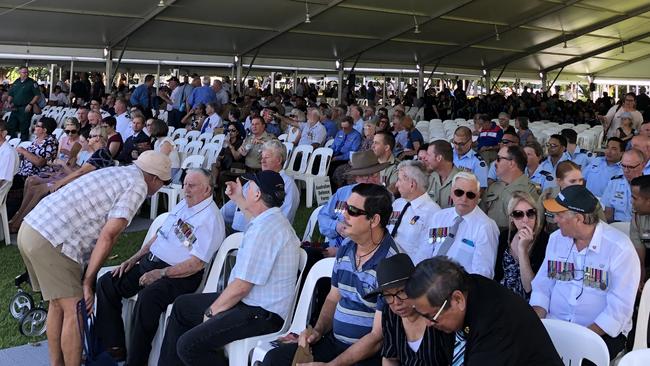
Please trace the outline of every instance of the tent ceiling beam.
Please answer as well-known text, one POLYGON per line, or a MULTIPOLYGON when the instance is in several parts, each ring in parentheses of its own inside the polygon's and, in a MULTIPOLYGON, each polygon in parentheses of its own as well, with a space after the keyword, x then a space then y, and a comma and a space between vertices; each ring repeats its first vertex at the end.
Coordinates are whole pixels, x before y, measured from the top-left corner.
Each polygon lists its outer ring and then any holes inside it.
MULTIPOLYGON (((645 5, 635 9, 623 15, 619 15, 580 29, 574 32, 564 34, 529 48, 522 54, 516 54, 496 61, 486 66, 486 67, 491 68, 498 67, 504 64, 508 64, 520 59, 542 51, 544 50, 585 35, 598 30, 621 22, 640 15, 650 11, 650 5, 645 5)), ((618 39, 614 38, 613 39, 618 41, 618 39)))
MULTIPOLYGON (((521 26, 558 12, 576 3, 581 0, 571 0, 561 3, 551 8, 541 12, 533 14, 514 23, 513 24, 499 30, 500 35, 518 28, 521 26)), ((488 32, 488 33, 464 43, 452 49, 422 63, 424 64, 428 64, 440 58, 444 58, 457 53, 472 46, 490 39, 494 37, 494 33, 488 32)))
POLYGON ((120 43, 129 37, 151 20, 170 6, 174 4, 178 0, 167 0, 163 2, 164 6, 156 6, 148 13, 144 17, 125 29, 125 30, 109 41, 107 46, 112 47, 120 43))
POLYGON ((620 68, 634 63, 648 59, 650 59, 650 54, 647 54, 642 56, 635 58, 631 60, 625 60, 618 64, 599 70, 593 74, 597 77, 601 74, 603 74, 620 68))

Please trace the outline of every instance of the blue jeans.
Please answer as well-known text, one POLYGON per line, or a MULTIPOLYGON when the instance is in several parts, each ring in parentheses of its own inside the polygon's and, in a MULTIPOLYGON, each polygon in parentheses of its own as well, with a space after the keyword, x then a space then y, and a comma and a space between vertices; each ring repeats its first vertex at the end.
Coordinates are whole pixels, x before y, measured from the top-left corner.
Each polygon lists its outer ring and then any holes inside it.
POLYGON ((228 364, 224 359, 220 348, 234 341, 260 335, 272 333, 277 331, 283 326, 283 319, 279 316, 260 307, 249 306, 240 302, 228 310, 218 314, 203 322, 204 312, 217 298, 220 294, 214 293, 206 294, 191 294, 178 297, 175 302, 165 333, 158 366, 183 365, 208 365, 215 366, 228 364))

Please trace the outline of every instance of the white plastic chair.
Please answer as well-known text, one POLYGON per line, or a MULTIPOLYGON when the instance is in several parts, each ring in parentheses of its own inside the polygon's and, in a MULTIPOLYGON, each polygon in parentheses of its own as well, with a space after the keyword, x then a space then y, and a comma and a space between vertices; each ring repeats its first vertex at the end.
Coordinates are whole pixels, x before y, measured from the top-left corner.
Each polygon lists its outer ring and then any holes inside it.
POLYGON ((199 135, 196 139, 196 141, 200 141, 205 144, 211 140, 213 136, 213 133, 211 132, 206 132, 204 133, 199 135))
MULTIPOLYGON (((635 329, 635 335, 634 339, 633 350, 643 349, 647 348, 647 332, 650 313, 650 278, 645 284, 641 295, 635 329)), ((647 366, 650 363, 646 363, 647 366)))
POLYGON ((179 138, 184 138, 187 133, 187 130, 183 128, 179 128, 174 131, 171 136, 173 140, 175 140, 179 138))
POLYGON ((285 172, 287 168, 288 167, 291 160, 294 147, 294 144, 291 142, 283 142, 283 143, 285 146, 287 154, 286 155, 287 158, 286 158, 284 166, 285 172))
POLYGON ((288 138, 288 134, 284 133, 285 134, 282 134, 278 136, 278 140, 280 140, 282 142, 286 142, 287 138, 288 138))
POLYGON ((603 339, 594 332, 586 327, 570 322, 554 319, 541 319, 558 353, 561 357, 565 365, 580 365, 583 359, 588 359, 597 366, 608 366, 610 361, 608 349, 603 339))
POLYGON ((225 141, 225 135, 223 134, 216 134, 218 135, 214 135, 210 140, 211 143, 221 143, 223 146, 223 142, 225 141))
POLYGON ((645 366, 650 365, 650 349, 643 349, 635 350, 624 355, 618 364, 618 366, 645 366))
POLYGON ((330 139, 328 140, 327 140, 323 147, 329 148, 333 145, 334 141, 334 139, 330 139))
POLYGON ((168 126, 168 131, 167 136, 171 137, 176 129, 176 128, 172 126, 168 126))
POLYGON ((222 150, 222 145, 218 143, 211 143, 207 142, 201 149, 200 154, 206 158, 204 166, 209 170, 214 162, 215 163, 221 150, 222 150))
MULTIPOLYGON (((0 214, 2 222, 2 232, 1 232, 5 242, 5 245, 10 245, 11 241, 8 220, 9 222, 9 218, 7 212, 6 206, 6 202, 8 194, 12 185, 12 181, 6 181, 0 188, 0 214)), ((13 174, 15 176, 19 169, 19 165, 20 159, 18 155, 19 154, 15 154, 15 162, 13 174)))
POLYGON ((19 138, 11 138, 7 143, 14 148, 18 147, 21 142, 21 139, 19 138))
MULTIPOLYGON (((307 275, 305 282, 298 301, 291 325, 288 330, 280 335, 282 335, 293 332, 299 334, 306 328, 308 320, 310 316, 311 302, 317 282, 322 278, 330 278, 332 272, 335 260, 334 258, 325 258, 315 263, 307 275)), ((267 340, 258 342, 257 346, 254 348, 251 361, 251 366, 258 362, 262 362, 267 352, 274 347, 269 343, 277 338, 277 336, 267 340)))
MULTIPOLYGON (((168 207, 168 212, 172 210, 178 202, 180 196, 182 185, 173 183, 163 187, 157 192, 152 195, 150 201, 150 219, 156 217, 158 210, 158 202, 160 194, 167 194, 169 202, 168 207)), ((185 158, 181 164, 181 169, 196 168, 201 168, 205 159, 204 155, 190 155, 185 158)))
POLYGON ((32 143, 31 141, 23 141, 18 144, 18 147, 22 147, 26 149, 33 144, 32 143))
POLYGON ((224 349, 229 359, 229 366, 237 366, 248 365, 249 358, 251 353, 258 343, 263 342, 268 342, 276 339, 277 337, 286 333, 292 323, 293 315, 300 288, 301 280, 304 274, 304 270, 307 262, 307 253, 302 249, 300 249, 300 256, 299 269, 293 297, 288 314, 284 321, 284 323, 279 331, 272 333, 244 339, 227 344, 224 349))
POLYGON ((306 198, 306 207, 308 208, 312 207, 313 198, 315 193, 315 189, 316 184, 323 182, 329 179, 327 174, 333 153, 333 149, 322 147, 324 148, 316 148, 310 158, 306 170, 302 173, 296 173, 292 176, 296 182, 301 181, 305 182, 306 198), (320 159, 317 174, 312 174, 314 162, 318 156, 320 159))
POLYGON ((202 147, 203 147, 203 143, 200 141, 192 141, 187 144, 184 147, 182 151, 186 156, 199 154, 202 147))
POLYGON ((622 232, 627 236, 629 237, 630 231, 630 222, 614 222, 610 224, 612 227, 622 232))
POLYGON ((289 163, 285 170, 288 175, 293 176, 299 173, 304 173, 306 171, 310 156, 314 150, 312 145, 299 145, 293 149, 289 163), (297 170, 294 169, 295 165, 295 161, 297 158, 300 154, 300 164, 297 170))
POLYGON ((187 144, 189 143, 189 140, 184 138, 178 138, 173 140, 174 144, 176 145, 176 149, 178 152, 182 152, 187 144))
POLYGON ((189 140, 192 141, 193 141, 197 140, 201 133, 199 132, 201 131, 194 130, 186 133, 184 137, 189 140))
POLYGON ((314 231, 318 221, 318 215, 320 211, 324 206, 325 205, 322 205, 315 208, 310 215, 309 219, 304 232, 302 240, 303 242, 307 241, 311 241, 314 231))

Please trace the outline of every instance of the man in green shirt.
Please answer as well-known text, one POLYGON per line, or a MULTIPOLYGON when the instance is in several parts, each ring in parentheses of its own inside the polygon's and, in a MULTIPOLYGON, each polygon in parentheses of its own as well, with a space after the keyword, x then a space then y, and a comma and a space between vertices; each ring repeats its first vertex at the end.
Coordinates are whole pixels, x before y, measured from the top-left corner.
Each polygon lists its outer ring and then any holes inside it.
POLYGON ((642 289, 646 279, 646 270, 645 266, 646 252, 650 245, 650 175, 643 175, 633 179, 630 184, 631 186, 633 213, 632 219, 630 225, 630 229, 629 236, 640 258, 641 270, 641 278, 639 292, 642 289))
POLYGON ((30 134, 29 130, 34 107, 37 103, 41 94, 37 82, 29 77, 29 71, 27 67, 19 68, 20 78, 15 81, 9 92, 8 100, 13 106, 10 117, 8 121, 8 129, 9 133, 12 137, 16 137, 19 130, 21 141, 29 141, 30 134))

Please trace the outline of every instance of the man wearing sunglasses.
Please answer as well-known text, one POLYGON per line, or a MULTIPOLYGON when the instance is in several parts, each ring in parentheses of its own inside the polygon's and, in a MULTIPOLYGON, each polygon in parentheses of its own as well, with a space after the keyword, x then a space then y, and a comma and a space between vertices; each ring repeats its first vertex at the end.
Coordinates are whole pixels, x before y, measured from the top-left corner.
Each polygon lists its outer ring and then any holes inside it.
POLYGON ((555 199, 544 200, 544 209, 553 215, 559 229, 550 235, 543 264, 532 282, 532 290, 530 304, 541 318, 559 319, 585 326, 603 338, 612 359, 625 347, 627 333, 632 329, 632 317, 640 276, 640 262, 628 235, 599 220, 597 212, 598 199, 582 185, 571 185, 562 190, 555 199))
POLYGON ((537 190, 535 185, 531 183, 529 178, 524 172, 527 165, 527 158, 525 153, 521 147, 517 144, 503 147, 499 150, 495 164, 498 180, 489 187, 484 193, 480 207, 487 215, 495 221, 500 230, 507 229, 510 223, 508 215, 508 204, 513 194, 518 191, 530 193, 536 201, 538 197, 537 190))
MULTIPOLYGON (((505 132, 499 144, 500 148, 501 147, 513 145, 519 145, 519 136, 515 133, 509 133, 505 132)), ((491 162, 489 166, 488 173, 488 186, 492 185, 498 178, 496 172, 496 160, 491 162)))
POLYGON ((345 204, 342 224, 344 233, 349 239, 339 248, 332 273, 331 287, 314 328, 308 328, 301 333, 297 344, 286 344, 267 352, 262 366, 290 366, 298 345, 305 347, 311 346, 314 361, 346 365, 377 365, 381 363, 379 355, 383 338, 381 329, 383 301, 376 293, 372 294, 378 287, 376 269, 380 261, 398 253, 399 249, 386 229, 392 211, 390 194, 382 185, 363 183, 355 185, 345 204))
POLYGON ((493 278, 497 251, 499 230, 494 220, 487 216, 478 206, 480 187, 477 179, 473 174, 466 172, 459 172, 452 178, 452 196, 453 206, 437 212, 429 218, 419 246, 418 258, 428 258, 442 255, 447 256, 459 262, 468 272, 482 275, 488 278, 493 278))
POLYGON ((472 173, 477 177, 482 189, 487 188, 487 179, 488 167, 486 163, 480 155, 472 150, 472 132, 468 127, 462 126, 456 129, 452 142, 454 146, 453 161, 455 166, 461 169, 472 173))
POLYGON ((454 156, 452 145, 448 142, 443 140, 437 140, 430 143, 427 149, 427 152, 423 160, 430 171, 429 189, 428 194, 441 208, 447 208, 452 206, 451 192, 452 180, 455 175, 462 170, 456 167, 453 162, 454 156))
POLYGON ((426 320, 428 326, 433 327, 446 333, 455 333, 461 344, 456 346, 456 352, 464 345, 464 366, 492 366, 515 365, 540 366, 562 366, 563 363, 543 325, 525 300, 508 289, 477 274, 468 274, 458 263, 448 258, 436 257, 420 262, 406 284, 405 293, 414 304, 414 310, 426 320))
POLYGON ((643 174, 643 163, 645 159, 643 152, 634 148, 625 152, 621 161, 621 166, 623 171, 623 175, 614 176, 609 180, 601 198, 605 213, 608 222, 620 221, 625 222, 630 222, 632 218, 632 197, 630 183, 633 179, 643 174))
POLYGON ((351 168, 347 173, 347 175, 354 178, 355 183, 340 187, 332 196, 318 214, 319 229, 322 234, 327 237, 329 246, 327 250, 326 256, 331 256, 335 255, 338 247, 340 247, 347 235, 344 229, 344 218, 345 204, 355 186, 360 183, 364 183, 381 184, 380 172, 387 167, 390 163, 380 163, 374 153, 369 150, 351 154, 350 164, 351 168))
POLYGON ((544 186, 544 188, 556 187, 556 168, 558 163, 565 160, 571 160, 571 156, 566 151, 567 145, 567 141, 565 137, 559 134, 554 134, 550 136, 546 145, 547 149, 547 158, 542 161, 540 165, 541 173, 546 176, 551 176, 553 177, 552 181, 548 181, 544 186))

